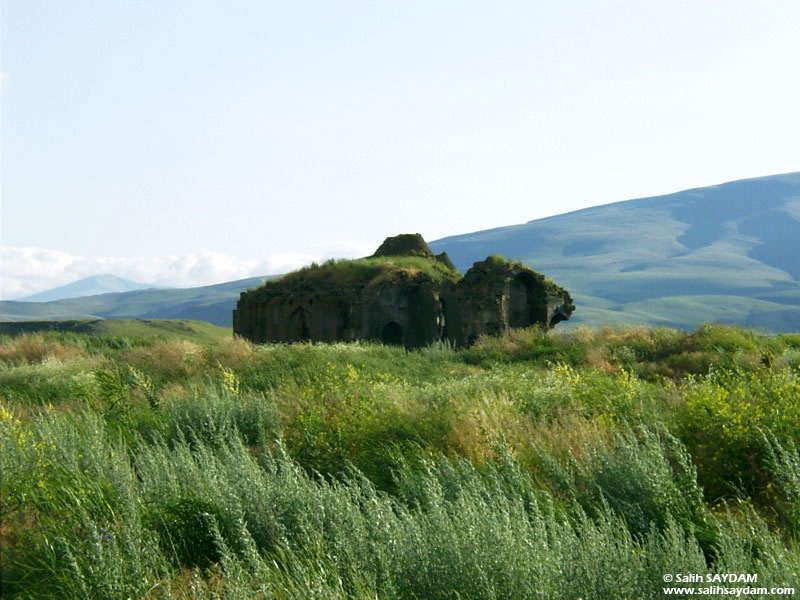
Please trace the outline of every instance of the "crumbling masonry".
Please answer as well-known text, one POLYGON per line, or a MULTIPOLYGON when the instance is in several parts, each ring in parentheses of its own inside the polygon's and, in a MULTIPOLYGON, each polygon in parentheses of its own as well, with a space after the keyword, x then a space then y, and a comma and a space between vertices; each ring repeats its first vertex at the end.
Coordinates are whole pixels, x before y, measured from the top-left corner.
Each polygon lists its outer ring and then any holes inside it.
POLYGON ((388 238, 371 258, 325 265, 299 271, 242 294, 233 313, 234 333, 256 343, 307 341, 331 342, 364 339, 416 348, 438 340, 448 340, 458 346, 470 345, 478 336, 502 334, 510 329, 538 325, 548 329, 569 317, 575 308, 569 293, 526 266, 493 256, 476 263, 461 278, 446 253, 435 257, 419 234, 405 234, 388 238))

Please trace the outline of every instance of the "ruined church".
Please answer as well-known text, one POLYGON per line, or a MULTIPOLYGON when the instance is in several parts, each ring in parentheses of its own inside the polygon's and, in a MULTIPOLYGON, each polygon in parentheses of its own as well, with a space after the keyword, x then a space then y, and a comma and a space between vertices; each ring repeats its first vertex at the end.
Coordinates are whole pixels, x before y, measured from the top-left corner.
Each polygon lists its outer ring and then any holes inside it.
POLYGON ((233 314, 234 333, 255 343, 309 341, 329 342, 362 339, 416 348, 441 340, 448 340, 456 346, 469 346, 478 336, 503 334, 510 329, 538 325, 547 329, 569 317, 575 308, 569 293, 526 266, 493 256, 474 264, 462 277, 446 254, 434 255, 420 234, 405 234, 388 238, 371 257, 353 260, 333 261, 304 268, 242 293, 233 314))

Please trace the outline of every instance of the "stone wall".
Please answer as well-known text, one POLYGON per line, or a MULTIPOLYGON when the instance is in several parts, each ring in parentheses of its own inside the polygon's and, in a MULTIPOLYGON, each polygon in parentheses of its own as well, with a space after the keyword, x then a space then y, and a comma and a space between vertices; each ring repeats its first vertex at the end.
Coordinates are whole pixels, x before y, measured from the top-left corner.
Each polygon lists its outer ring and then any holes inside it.
POLYGON ((537 325, 550 328, 573 312, 574 306, 568 293, 555 285, 548 283, 542 275, 521 264, 512 264, 495 256, 474 264, 464 277, 445 298, 449 306, 453 306, 458 319, 448 334, 458 345, 469 345, 480 335, 496 335, 504 333, 512 328, 521 328, 537 325))
MULTIPOLYGON (((548 328, 569 317, 574 308, 569 294, 528 267, 495 257, 477 263, 459 280, 436 279, 425 272, 398 269, 399 277, 377 281, 348 281, 341 283, 330 280, 296 277, 288 281, 272 281, 257 289, 242 293, 233 316, 234 333, 257 343, 274 342, 314 341, 327 342, 365 339, 415 348, 446 339, 459 346, 469 345, 480 335, 499 335, 513 328, 539 325, 548 328)), ((397 256, 383 252, 407 251, 409 255, 436 260, 421 237, 417 234, 387 238, 376 256, 397 256)))
POLYGON ((257 343, 302 341, 306 340, 326 342, 365 339, 399 344, 409 347, 420 347, 440 338, 443 319, 439 286, 428 277, 417 277, 402 283, 387 283, 366 287, 343 287, 332 294, 310 287, 306 289, 285 289, 277 283, 241 294, 234 314, 234 333, 257 343))

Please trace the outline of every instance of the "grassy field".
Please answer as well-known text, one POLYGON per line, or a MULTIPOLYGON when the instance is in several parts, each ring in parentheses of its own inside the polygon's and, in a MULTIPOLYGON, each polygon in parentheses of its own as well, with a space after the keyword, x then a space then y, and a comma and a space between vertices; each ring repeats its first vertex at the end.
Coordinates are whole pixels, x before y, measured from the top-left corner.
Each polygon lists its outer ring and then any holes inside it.
POLYGON ((228 336, 188 337, 175 333, 42 331, 0 336, 0 497, 3 598, 464 598, 631 599, 663 597, 664 574, 757 574, 759 587, 800 586, 800 334, 766 336, 736 327, 705 325, 692 332, 642 327, 577 328, 563 333, 523 330, 458 351, 443 344, 414 352, 366 343, 256 346, 228 336))
MULTIPOLYGON (((112 337, 119 341, 127 339, 132 343, 142 343, 147 340, 185 339, 196 342, 211 342, 220 341, 232 336, 232 328, 219 327, 203 321, 172 319, 86 319, 80 320, 31 321, 7 322, 0 323, 0 335, 10 337, 25 333, 37 333, 58 332, 64 334, 70 333, 98 337, 112 337)), ((61 336, 65 341, 69 337, 61 336)))

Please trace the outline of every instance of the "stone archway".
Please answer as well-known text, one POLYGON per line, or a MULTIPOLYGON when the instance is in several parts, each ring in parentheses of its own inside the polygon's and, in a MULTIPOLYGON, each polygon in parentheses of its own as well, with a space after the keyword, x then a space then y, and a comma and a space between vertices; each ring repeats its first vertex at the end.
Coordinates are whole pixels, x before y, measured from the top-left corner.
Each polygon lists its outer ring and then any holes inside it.
POLYGON ((403 345, 403 331, 401 326, 395 321, 390 321, 384 325, 381 331, 381 342, 387 345, 403 345))
POLYGON ((310 330, 308 324, 307 312, 303 307, 298 307, 290 316, 288 322, 288 333, 290 341, 306 341, 311 339, 310 330))
POLYGON ((522 328, 527 327, 533 323, 531 290, 532 284, 529 278, 523 275, 519 275, 510 281, 508 312, 508 323, 510 328, 522 328))

